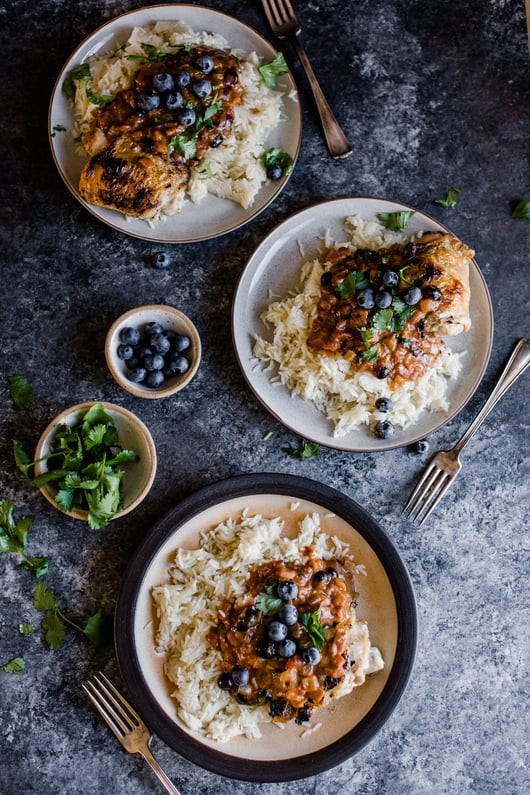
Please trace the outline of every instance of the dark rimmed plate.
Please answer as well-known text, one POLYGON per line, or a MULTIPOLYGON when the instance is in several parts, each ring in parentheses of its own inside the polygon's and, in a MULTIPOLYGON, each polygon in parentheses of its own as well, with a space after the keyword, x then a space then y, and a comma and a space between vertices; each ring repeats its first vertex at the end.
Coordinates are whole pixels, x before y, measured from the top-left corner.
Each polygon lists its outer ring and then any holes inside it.
POLYGON ((115 626, 116 650, 122 674, 138 710, 153 731, 177 752, 198 765, 224 776, 242 780, 264 782, 295 780, 313 775, 336 766, 361 749, 381 729, 401 698, 412 670, 417 638, 417 618, 414 594, 407 570, 396 548, 383 529, 369 513, 354 501, 333 488, 305 478, 271 473, 239 476, 207 486, 178 504, 156 524, 136 553, 125 575, 117 601, 115 626), (318 711, 319 730, 308 734, 293 722, 280 731, 275 725, 265 725, 263 737, 258 740, 239 738, 223 744, 203 738, 179 722, 170 694, 171 688, 163 673, 163 656, 154 651, 155 619, 151 595, 152 587, 168 579, 167 570, 177 546, 198 547, 198 532, 212 528, 230 516, 238 517, 245 508, 253 513, 286 518, 286 528, 307 513, 316 511, 321 514, 323 530, 348 542, 355 559, 366 566, 367 576, 358 587, 361 592, 357 614, 368 621, 372 643, 382 651, 386 669, 371 676, 364 685, 343 698, 318 711))

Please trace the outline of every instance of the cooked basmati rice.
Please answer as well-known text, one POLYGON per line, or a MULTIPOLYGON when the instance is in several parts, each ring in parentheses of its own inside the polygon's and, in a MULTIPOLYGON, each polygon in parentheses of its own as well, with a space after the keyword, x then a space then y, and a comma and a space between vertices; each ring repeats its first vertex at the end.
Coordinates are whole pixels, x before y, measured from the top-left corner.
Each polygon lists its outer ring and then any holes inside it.
MULTIPOLYGON (((333 423, 333 437, 340 437, 362 425, 370 426, 383 417, 375 408, 375 399, 381 397, 392 397, 392 422, 395 426, 404 427, 415 423, 423 411, 448 411, 446 391, 449 380, 455 378, 460 371, 462 355, 444 348, 433 366, 418 380, 407 383, 397 391, 391 391, 387 383, 368 372, 352 371, 351 363, 342 357, 315 352, 306 345, 320 295, 320 281, 324 268, 318 258, 304 263, 301 269, 301 289, 287 297, 271 303, 260 318, 270 333, 270 339, 257 335, 253 348, 254 357, 270 372, 273 383, 287 388, 291 394, 312 402, 333 423)), ((349 246, 353 249, 361 248, 380 249, 395 243, 406 243, 412 236, 390 231, 378 223, 364 220, 357 215, 344 220, 349 239, 339 246, 349 246)), ((325 246, 330 245, 331 241, 325 240, 325 246)))
MULTIPOLYGON (((102 95, 115 96, 118 91, 129 88, 132 84, 134 74, 138 67, 138 60, 130 58, 146 55, 142 45, 151 45, 162 51, 181 45, 204 45, 228 51, 239 60, 239 77, 245 89, 241 104, 236 107, 236 117, 229 136, 224 140, 222 145, 209 151, 206 159, 192 168, 186 194, 195 203, 200 202, 208 193, 223 198, 230 199, 247 209, 252 205, 258 192, 267 178, 261 161, 266 149, 266 140, 269 134, 282 120, 282 91, 270 89, 266 86, 258 70, 262 61, 256 52, 247 53, 237 49, 231 49, 222 35, 206 32, 195 32, 184 22, 159 21, 143 27, 135 27, 124 45, 111 54, 87 59, 92 77, 90 81, 76 81, 74 108, 75 121, 72 132, 75 139, 88 129, 95 105, 90 102, 86 89, 102 95)), ((180 212, 184 199, 179 197, 177 201, 163 210, 166 215, 180 212)), ((86 154, 84 150, 80 145, 80 153, 86 154)))
MULTIPOLYGON (((252 515, 243 512, 238 520, 231 518, 202 534, 200 547, 193 550, 178 548, 169 573, 170 581, 153 588, 153 597, 159 621, 156 637, 157 651, 166 653, 165 676, 176 686, 171 696, 175 699, 177 716, 190 729, 219 742, 225 742, 241 734, 253 739, 261 736, 260 724, 272 722, 266 707, 250 708, 240 704, 217 684, 222 668, 221 654, 210 645, 206 638, 208 632, 217 622, 219 609, 223 602, 243 594, 250 570, 256 565, 275 560, 294 561, 302 559, 301 549, 312 544, 322 559, 339 558, 348 553, 348 545, 335 536, 329 536, 321 530, 319 513, 306 515, 299 523, 297 536, 290 538, 284 535, 284 522, 278 517, 268 519, 260 514, 252 515)), ((364 658, 349 686, 336 695, 344 695, 354 686, 364 683, 365 676, 382 668, 382 661, 378 650, 370 646, 365 621, 358 620, 359 635, 358 642, 363 645, 364 658)), ((363 565, 357 565, 356 574, 366 574, 363 565)))

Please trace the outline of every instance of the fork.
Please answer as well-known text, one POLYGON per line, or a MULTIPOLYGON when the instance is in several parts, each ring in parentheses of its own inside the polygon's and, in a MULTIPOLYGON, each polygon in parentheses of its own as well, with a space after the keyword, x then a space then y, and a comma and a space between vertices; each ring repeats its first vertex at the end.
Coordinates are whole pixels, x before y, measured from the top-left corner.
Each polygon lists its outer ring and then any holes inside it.
POLYGON ((136 712, 103 673, 99 672, 81 685, 94 706, 124 748, 130 753, 140 753, 150 766, 167 792, 173 795, 181 795, 162 769, 151 752, 150 747, 152 736, 148 728, 136 712))
POLYGON ((289 40, 293 44, 307 76, 314 96, 321 121, 326 142, 331 156, 335 158, 344 158, 351 154, 351 147, 336 119, 321 89, 305 51, 298 38, 301 29, 289 0, 262 0, 262 4, 270 26, 274 34, 277 38, 289 40))
POLYGON ((460 453, 500 399, 530 364, 530 339, 521 339, 515 347, 511 356, 488 398, 479 413, 461 438, 454 447, 447 451, 440 451, 433 458, 403 509, 403 513, 407 514, 410 519, 421 526, 426 520, 454 481, 462 467, 459 457, 460 453))

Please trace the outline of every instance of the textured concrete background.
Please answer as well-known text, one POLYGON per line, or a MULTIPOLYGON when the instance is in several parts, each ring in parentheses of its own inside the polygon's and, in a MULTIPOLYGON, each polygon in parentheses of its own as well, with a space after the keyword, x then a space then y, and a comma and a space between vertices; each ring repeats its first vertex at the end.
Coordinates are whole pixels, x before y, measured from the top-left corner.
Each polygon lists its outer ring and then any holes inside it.
MULTIPOLYGON (((230 331, 230 304, 238 276, 259 241, 283 219, 315 201, 368 194, 407 202, 435 216, 473 247, 492 296, 496 325, 491 361, 479 390, 460 415, 433 436, 431 450, 454 444, 474 416, 517 338, 528 335, 530 221, 509 217, 516 200, 530 199, 528 45, 523 3, 514 1, 368 0, 297 3, 306 46, 327 97, 355 149, 349 160, 333 162, 326 153, 308 86, 290 45, 282 47, 299 86, 305 131, 298 165, 280 200, 244 229, 210 242, 172 247, 177 264, 167 273, 146 268, 143 255, 154 246, 112 231, 87 213, 66 190, 52 162, 47 139, 47 106, 56 76, 73 48, 95 27, 135 5, 114 0, 22 0, 0 5, 3 75, 0 85, 2 112, 1 247, 1 497, 15 501, 17 514, 36 517, 27 549, 50 558, 48 582, 68 615, 83 619, 101 606, 111 615, 127 561, 154 522, 183 496, 229 475, 265 471, 305 475, 340 489, 372 512, 399 547, 411 574, 418 601, 420 633, 417 661, 403 700, 376 738, 353 758, 322 775, 298 782, 260 785, 222 779, 181 758, 158 741, 153 748, 184 795, 195 793, 359 795, 517 794, 530 791, 524 738, 528 732, 528 376, 522 378, 502 401, 464 456, 465 470, 424 530, 403 520, 400 508, 427 460, 403 450, 364 455, 327 450, 303 463, 286 455, 281 448, 299 442, 258 404, 245 384, 234 357, 230 331), (152 430, 160 463, 154 487, 140 509, 102 531, 91 532, 53 509, 14 468, 10 440, 16 436, 34 444, 47 422, 64 407, 95 398, 114 401, 136 412, 152 430), (103 347, 106 330, 116 315, 134 305, 167 301, 191 315, 201 332, 204 350, 201 368, 190 388, 168 401, 140 401, 117 388, 104 365, 103 347), (15 411, 5 388, 8 374, 24 372, 36 388, 37 405, 30 414, 15 411), (432 203, 454 185, 462 189, 455 209, 446 210, 432 203), (261 439, 267 430, 275 432, 266 444, 261 439)), ((61 649, 49 652, 39 631, 25 638, 16 631, 20 621, 40 621, 31 604, 34 582, 11 555, 1 555, 0 663, 21 655, 28 666, 19 677, 0 672, 2 734, 0 760, 0 791, 2 795, 159 792, 157 781, 141 760, 124 754, 87 702, 79 683, 100 668, 123 687, 111 645, 99 652, 72 631, 61 649)), ((209 6, 236 15, 272 40, 258 1, 212 0, 209 6)))

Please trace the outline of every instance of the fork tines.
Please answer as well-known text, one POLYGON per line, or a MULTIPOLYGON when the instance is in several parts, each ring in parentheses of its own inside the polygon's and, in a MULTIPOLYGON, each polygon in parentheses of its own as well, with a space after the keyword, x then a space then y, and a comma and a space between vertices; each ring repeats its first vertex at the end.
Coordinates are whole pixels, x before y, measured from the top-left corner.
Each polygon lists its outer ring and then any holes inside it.
POLYGON ((409 498, 403 510, 410 520, 422 525, 430 515, 451 484, 453 476, 442 470, 434 463, 431 463, 409 498))
POLYGON ((81 685, 93 704, 109 727, 120 740, 129 732, 140 726, 142 722, 139 716, 125 700, 103 673, 100 672, 81 685))

